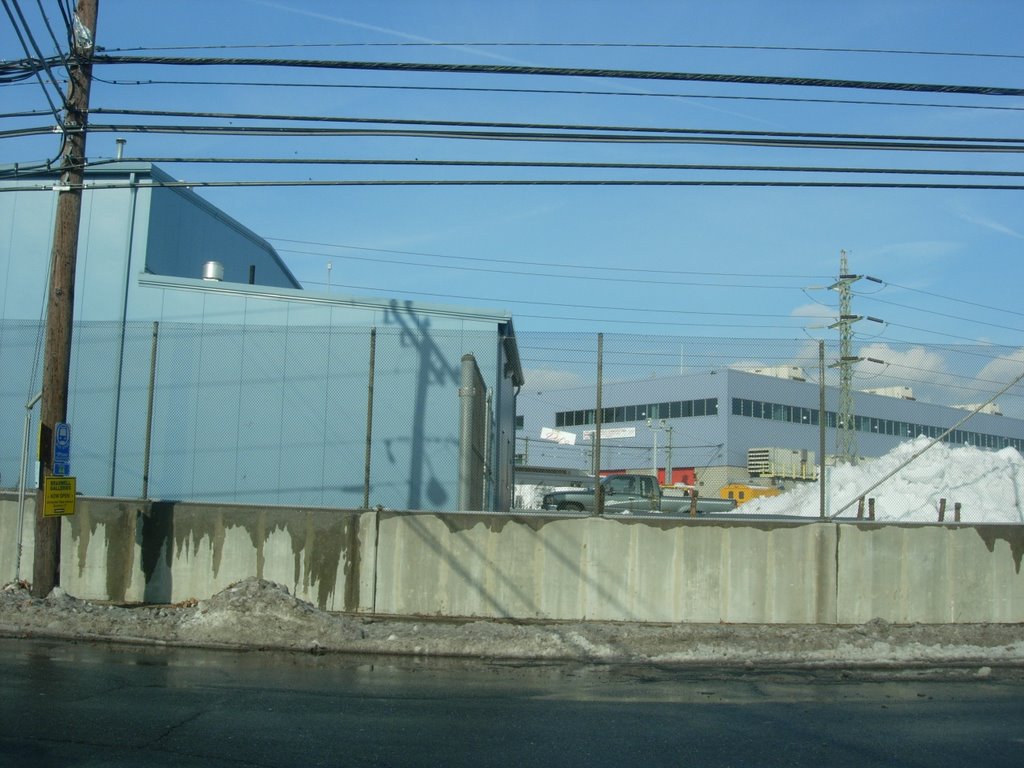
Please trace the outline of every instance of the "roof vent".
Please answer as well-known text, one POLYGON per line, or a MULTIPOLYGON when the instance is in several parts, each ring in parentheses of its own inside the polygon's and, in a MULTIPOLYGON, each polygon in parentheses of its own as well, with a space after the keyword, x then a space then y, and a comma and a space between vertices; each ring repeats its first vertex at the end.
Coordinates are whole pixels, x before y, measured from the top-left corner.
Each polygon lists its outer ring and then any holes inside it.
POLYGON ((222 281, 224 277, 224 265, 217 261, 208 261, 203 265, 202 274, 202 279, 208 281, 222 281))

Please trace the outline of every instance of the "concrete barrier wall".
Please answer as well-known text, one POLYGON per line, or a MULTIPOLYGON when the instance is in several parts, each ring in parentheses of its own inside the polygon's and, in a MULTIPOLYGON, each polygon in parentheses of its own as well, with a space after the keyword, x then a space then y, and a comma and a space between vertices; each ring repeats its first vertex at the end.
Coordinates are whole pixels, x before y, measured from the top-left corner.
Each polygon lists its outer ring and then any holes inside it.
MULTIPOLYGON (((288 586, 292 593, 328 611, 366 611, 372 609, 375 521, 373 516, 354 512, 225 506, 78 498, 76 515, 63 519, 61 542, 61 586, 75 597, 123 602, 173 603, 192 598, 203 599, 246 577, 264 578, 288 586)), ((5 582, 14 579, 13 538, 16 534, 17 504, 0 499, 0 541, 3 545, 0 574, 5 582)), ((20 577, 32 580, 34 506, 30 501, 20 577)))
POLYGON ((1021 569, 1024 552, 1024 526, 994 525, 946 526, 842 525, 839 530, 838 549, 838 621, 844 624, 865 622, 879 616, 894 623, 1024 622, 1024 576, 1021 569))
MULTIPOLYGON (((0 495, 0 583, 6 584, 14 580, 18 572, 18 505, 16 493, 9 496, 0 495)), ((22 532, 22 557, 20 566, 20 578, 31 581, 34 540, 34 526, 35 504, 34 499, 26 499, 22 532)))
MULTIPOLYGON (((315 510, 161 503, 103 499, 78 499, 78 514, 62 523, 61 585, 71 594, 87 599, 166 603, 206 598, 242 578, 259 577, 285 584, 295 594, 326 610, 411 615, 732 623, 860 623, 878 617, 895 623, 1024 622, 1024 526, 855 525, 813 521, 748 523, 736 521, 518 517, 509 516, 315 510)), ((17 503, 14 497, 0 497, 0 581, 14 579, 17 503)), ((34 505, 30 499, 26 516, 22 578, 31 579, 34 505)))
POLYGON ((628 620, 671 622, 833 623, 835 617, 835 526, 816 524, 750 524, 673 520, 505 518, 467 515, 403 515, 383 513, 380 521, 376 609, 385 613, 564 619, 628 620))

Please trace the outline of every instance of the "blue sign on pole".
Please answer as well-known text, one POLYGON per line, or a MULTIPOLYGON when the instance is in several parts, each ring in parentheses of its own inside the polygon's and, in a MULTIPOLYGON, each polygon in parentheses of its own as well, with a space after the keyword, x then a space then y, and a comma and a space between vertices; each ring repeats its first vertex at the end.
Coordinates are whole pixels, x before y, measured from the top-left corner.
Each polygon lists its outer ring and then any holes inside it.
POLYGON ((70 445, 71 441, 70 430, 70 425, 64 422, 56 423, 54 438, 53 474, 59 476, 70 476, 70 445))

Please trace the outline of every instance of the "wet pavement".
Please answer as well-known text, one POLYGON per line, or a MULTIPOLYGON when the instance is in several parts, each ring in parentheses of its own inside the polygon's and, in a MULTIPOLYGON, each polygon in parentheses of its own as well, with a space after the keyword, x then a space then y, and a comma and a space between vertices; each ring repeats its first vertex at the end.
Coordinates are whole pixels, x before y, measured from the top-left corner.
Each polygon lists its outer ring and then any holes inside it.
POLYGON ((421 766, 682 766, 1015 766, 1024 750, 1024 670, 1017 666, 880 669, 725 668, 475 661, 202 650, 0 639, 0 764, 7 766, 329 766, 340 765, 421 766))

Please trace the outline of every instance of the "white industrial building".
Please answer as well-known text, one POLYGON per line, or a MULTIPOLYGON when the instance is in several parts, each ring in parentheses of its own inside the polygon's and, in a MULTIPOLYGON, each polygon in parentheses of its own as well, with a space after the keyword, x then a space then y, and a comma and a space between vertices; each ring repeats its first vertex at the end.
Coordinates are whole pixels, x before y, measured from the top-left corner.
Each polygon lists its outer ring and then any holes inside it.
MULTIPOLYGON (((608 383, 602 387, 601 472, 656 470, 663 483, 696 484, 702 492, 716 494, 728 483, 787 486, 816 479, 820 459, 821 423, 825 426, 825 461, 834 459, 839 392, 835 386, 825 386, 825 415, 820 410, 821 389, 798 369, 782 368, 740 370, 732 368, 608 383)), ((592 474, 596 395, 594 386, 545 391, 540 397, 520 397, 518 461, 531 475, 554 485, 558 478, 544 468, 561 467, 592 474)), ((909 387, 895 387, 884 390, 852 392, 856 458, 882 456, 902 441, 922 435, 937 438, 968 415, 962 406, 944 406, 917 401, 909 387)), ((943 439, 952 445, 972 445, 993 450, 1009 447, 1024 451, 1024 421, 1000 415, 998 408, 986 407, 943 439)))

